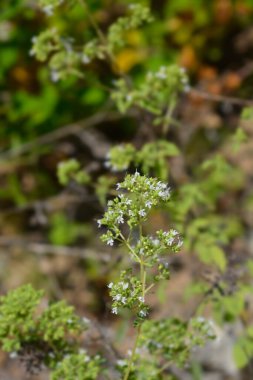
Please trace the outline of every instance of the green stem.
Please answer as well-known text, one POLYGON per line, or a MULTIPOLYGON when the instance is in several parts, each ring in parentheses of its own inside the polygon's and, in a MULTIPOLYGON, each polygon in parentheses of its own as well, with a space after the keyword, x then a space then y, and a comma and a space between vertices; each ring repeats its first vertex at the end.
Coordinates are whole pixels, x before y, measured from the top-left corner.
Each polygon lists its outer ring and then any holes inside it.
POLYGON ((168 368, 170 367, 172 363, 170 362, 168 362, 164 364, 156 373, 156 375, 158 375, 162 373, 168 368))
POLYGON ((155 286, 155 284, 153 283, 145 289, 145 294, 148 293, 149 290, 155 286))
POLYGON ((142 288, 142 294, 143 300, 145 295, 146 281, 146 273, 145 266, 142 260, 140 263, 141 278, 142 288))
POLYGON ((108 43, 107 42, 107 38, 102 31, 98 25, 91 12, 90 11, 89 6, 85 0, 79 0, 82 5, 85 9, 90 23, 94 29, 101 43, 105 48, 106 53, 113 68, 115 68, 118 73, 124 77, 125 77, 121 72, 117 64, 115 57, 111 51, 107 48, 108 43))
POLYGON ((134 251, 127 240, 125 238, 121 232, 120 233, 119 235, 123 242, 126 246, 128 249, 133 255, 140 264, 141 262, 141 261, 137 254, 134 251))
POLYGON ((106 38, 99 27, 90 11, 89 7, 87 3, 87 1, 83 0, 79 0, 81 4, 85 9, 86 12, 90 23, 94 29, 102 44, 106 45, 106 38))
MULTIPOLYGON (((134 346, 132 352, 128 365, 125 375, 123 379, 124 380, 128 380, 132 367, 134 360, 137 347, 139 338, 141 333, 141 324, 138 328, 137 334, 135 340, 134 346)), ((140 267, 140 276, 142 287, 142 296, 144 300, 146 289, 146 274, 145 265, 143 261, 138 258, 139 259, 140 267)), ((124 238, 125 243, 127 243, 128 245, 128 243, 124 238)), ((132 253, 132 248, 131 251, 132 253)))
POLYGON ((137 333, 135 340, 135 341, 131 356, 129 360, 127 370, 124 376, 123 380, 128 380, 132 367, 132 366, 134 359, 137 347, 137 346, 141 331, 141 324, 138 328, 137 333))
POLYGON ((169 126, 172 120, 171 119, 172 114, 175 106, 175 99, 172 99, 169 104, 165 115, 164 117, 163 130, 162 129, 163 136, 167 136, 166 135, 168 131, 169 126))

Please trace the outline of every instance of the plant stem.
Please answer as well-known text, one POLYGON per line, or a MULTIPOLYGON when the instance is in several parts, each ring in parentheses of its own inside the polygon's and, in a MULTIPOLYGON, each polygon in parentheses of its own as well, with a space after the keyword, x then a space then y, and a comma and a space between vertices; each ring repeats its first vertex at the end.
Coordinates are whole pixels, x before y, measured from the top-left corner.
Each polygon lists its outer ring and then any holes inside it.
POLYGON ((148 293, 149 290, 155 286, 155 284, 153 283, 145 289, 145 294, 148 293))
POLYGON ((163 372, 173 364, 170 362, 168 362, 164 364, 156 373, 156 375, 158 375, 162 373, 163 372))
POLYGON ((143 261, 141 261, 140 264, 141 279, 142 287, 142 294, 143 300, 145 295, 146 281, 146 272, 145 267, 143 261))
POLYGON ((123 380, 128 380, 132 367, 132 366, 134 359, 137 347, 137 346, 141 331, 141 324, 138 328, 137 333, 135 340, 134 345, 131 356, 129 360, 127 369, 125 374, 123 380))
POLYGON ((126 246, 128 249, 133 255, 140 264, 141 262, 140 258, 136 255, 136 254, 128 242, 125 238, 123 234, 121 232, 119 235, 121 238, 123 242, 126 246))
POLYGON ((167 136, 166 135, 168 131, 169 126, 171 122, 171 118, 175 105, 175 98, 174 100, 172 99, 169 104, 164 117, 164 121, 162 127, 163 128, 162 132, 163 136, 167 136))
POLYGON ((97 24, 97 23, 94 18, 90 11, 89 7, 87 3, 87 1, 83 0, 79 0, 81 4, 85 9, 90 23, 94 29, 98 37, 103 44, 106 45, 106 38, 101 30, 97 24))
MULTIPOLYGON (((130 372, 131 372, 133 362, 134 362, 135 355, 138 343, 139 338, 141 333, 141 325, 138 326, 137 334, 136 336, 134 345, 131 356, 129 360, 128 366, 124 377, 123 380, 128 380, 130 372)), ((142 293, 143 301, 145 296, 146 290, 146 273, 145 266, 144 262, 141 259, 137 258, 139 259, 140 267, 140 276, 142 287, 142 293)), ((128 244, 128 243, 124 238, 125 243, 128 244)), ((130 251, 132 252, 132 248, 130 251)))

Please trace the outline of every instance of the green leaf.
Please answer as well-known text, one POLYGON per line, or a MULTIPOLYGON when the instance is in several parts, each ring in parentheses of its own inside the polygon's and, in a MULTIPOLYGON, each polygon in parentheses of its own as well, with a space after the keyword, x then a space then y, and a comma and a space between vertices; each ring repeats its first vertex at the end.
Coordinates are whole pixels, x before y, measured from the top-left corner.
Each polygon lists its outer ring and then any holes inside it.
POLYGON ((250 359, 246 351, 242 341, 237 341, 233 348, 233 354, 235 362, 238 368, 242 368, 246 366, 250 359))
POLYGON ((203 247, 202 247, 198 245, 197 249, 198 253, 199 256, 202 261, 208 264, 215 264, 223 273, 226 268, 227 262, 225 254, 223 250, 219 247, 215 245, 209 245, 205 247, 203 241, 203 247))

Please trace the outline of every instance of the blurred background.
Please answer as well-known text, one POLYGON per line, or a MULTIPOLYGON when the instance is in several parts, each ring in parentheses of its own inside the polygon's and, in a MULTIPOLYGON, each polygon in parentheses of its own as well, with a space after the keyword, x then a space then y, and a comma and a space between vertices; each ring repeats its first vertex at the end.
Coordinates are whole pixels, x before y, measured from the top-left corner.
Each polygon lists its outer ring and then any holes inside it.
MULTIPOLYGON (((147 70, 156 70, 163 65, 177 63, 186 69, 190 79, 190 90, 181 96, 174 116, 179 124, 170 128, 166 138, 177 145, 180 153, 164 158, 165 174, 175 193, 175 202, 166 216, 154 214, 151 225, 165 227, 168 221, 179 228, 185 240, 183 251, 171 261, 171 281, 160 287, 151 298, 153 317, 177 315, 186 319, 197 312, 199 305, 204 306, 201 312, 214 320, 220 340, 193 357, 191 368, 174 373, 175 379, 214 380, 253 380, 252 363, 253 339, 249 332, 253 319, 252 287, 253 265, 253 95, 253 0, 158 0, 149 2, 156 20, 147 26, 127 33, 127 46, 116 55, 117 64, 121 71, 139 82, 147 70), (242 342, 248 349, 243 351, 238 342, 242 342)), ((30 54, 32 38, 49 26, 56 26, 79 41, 89 40, 91 33, 87 20, 77 6, 48 18, 33 0, 2 0, 0 6, 0 274, 0 294, 30 281, 37 288, 44 288, 49 299, 65 299, 76 307, 78 314, 99 322, 108 329, 116 343, 124 346, 127 324, 111 315, 107 285, 116 272, 121 250, 107 248, 100 242, 96 220, 102 215, 108 190, 125 174, 111 173, 105 166, 105 158, 110 148, 116 144, 131 143, 139 149, 145 144, 155 141, 159 136, 148 115, 120 115, 111 101, 107 87, 116 76, 110 66, 98 60, 90 65, 83 79, 71 77, 55 82, 46 65, 39 63, 30 54), (70 180, 66 187, 60 184, 57 175, 57 164, 71 158, 76 158, 92 180, 86 187, 70 180)), ((125 1, 93 0, 90 5, 94 17, 102 29, 106 29, 122 12, 125 1)), ((36 377, 26 374, 19 362, 0 353, 0 379, 48 379, 47 374, 43 373, 36 377)))

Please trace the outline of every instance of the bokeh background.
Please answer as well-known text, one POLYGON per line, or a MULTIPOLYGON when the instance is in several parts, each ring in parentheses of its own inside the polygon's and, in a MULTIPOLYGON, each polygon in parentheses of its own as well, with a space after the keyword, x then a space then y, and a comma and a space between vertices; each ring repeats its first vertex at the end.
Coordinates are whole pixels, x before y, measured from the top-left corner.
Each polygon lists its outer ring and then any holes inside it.
MULTIPOLYGON (((158 0, 149 2, 156 20, 143 29, 130 31, 126 36, 128 45, 116 55, 117 64, 123 73, 130 75, 138 82, 147 70, 155 70, 164 64, 177 63, 187 70, 191 87, 188 93, 182 95, 174 115, 180 125, 171 127, 166 138, 179 146, 180 154, 165 160, 168 180, 175 192, 175 215, 185 238, 184 251, 171 261, 172 280, 158 289, 151 300, 154 317, 175 315, 188 318, 195 313, 204 295, 210 296, 202 312, 215 321, 219 342, 196 354, 190 369, 175 372, 175 378, 185 380, 248 380, 253 378, 251 363, 253 348, 250 336, 247 342, 247 353, 233 349, 251 326, 253 318, 252 288, 253 224, 253 66, 253 2, 249 0, 158 0)), ((138 148, 158 138, 147 115, 137 118, 130 113, 120 116, 112 102, 107 88, 116 76, 108 64, 98 61, 92 64, 83 79, 70 77, 54 83, 46 64, 39 63, 30 54, 32 38, 48 26, 56 26, 82 42, 88 40, 92 34, 87 19, 76 6, 47 18, 34 0, 2 0, 0 6, 0 288, 1 295, 22 284, 30 282, 37 288, 45 289, 47 297, 54 300, 63 298, 75 306, 78 313, 100 323, 111 335, 116 344, 127 347, 127 323, 111 316, 107 285, 118 269, 120 250, 107 249, 100 241, 96 221, 103 213, 107 189, 124 175, 112 173, 104 166, 106 154, 117 143, 132 143, 138 148), (86 187, 72 181, 66 186, 60 185, 57 176, 57 165, 68 158, 77 158, 94 181, 86 187)), ((95 0, 89 2, 93 14, 102 29, 106 29, 122 12, 125 1, 95 0)), ((0 353, 0 378, 4 380, 36 378, 47 379, 47 374, 27 375, 19 362, 0 353)), ((167 218, 155 214, 152 220, 153 226, 166 226, 167 218)))

